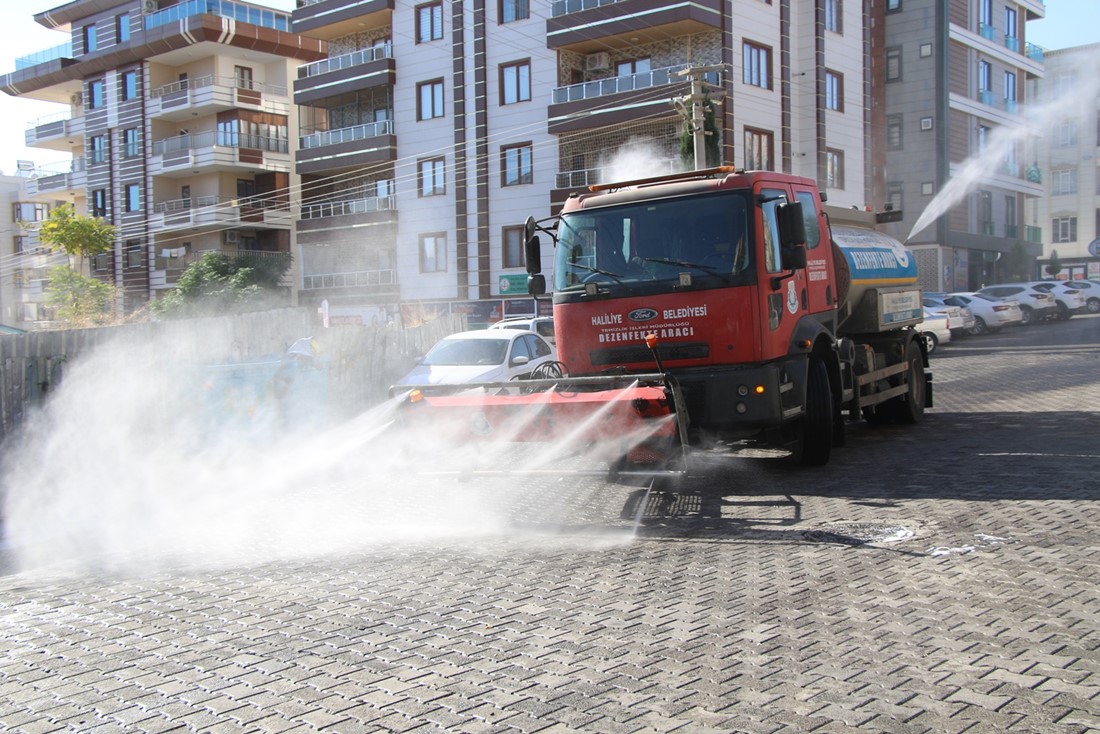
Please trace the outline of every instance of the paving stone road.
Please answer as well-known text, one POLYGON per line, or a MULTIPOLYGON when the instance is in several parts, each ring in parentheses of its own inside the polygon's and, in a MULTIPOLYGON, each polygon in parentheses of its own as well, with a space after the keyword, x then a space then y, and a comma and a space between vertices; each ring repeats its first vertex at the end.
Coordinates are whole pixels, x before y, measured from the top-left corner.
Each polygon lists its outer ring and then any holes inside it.
POLYGON ((947 344, 933 355, 937 405, 917 427, 852 427, 848 443, 823 470, 800 471, 774 460, 703 455, 677 496, 645 496, 637 489, 572 478, 454 483, 373 472, 374 456, 337 482, 319 476, 275 497, 242 490, 244 478, 227 479, 219 504, 172 505, 177 525, 204 518, 184 536, 172 533, 145 496, 110 505, 92 491, 97 475, 84 480, 103 517, 42 541, 40 561, 61 546, 79 557, 19 573, 13 565, 30 551, 8 545, 0 585, 0 730, 16 732, 1028 732, 1047 733, 1100 731, 1100 482, 1100 317, 1090 316, 947 344), (144 508, 122 538, 102 533, 132 503, 144 508))

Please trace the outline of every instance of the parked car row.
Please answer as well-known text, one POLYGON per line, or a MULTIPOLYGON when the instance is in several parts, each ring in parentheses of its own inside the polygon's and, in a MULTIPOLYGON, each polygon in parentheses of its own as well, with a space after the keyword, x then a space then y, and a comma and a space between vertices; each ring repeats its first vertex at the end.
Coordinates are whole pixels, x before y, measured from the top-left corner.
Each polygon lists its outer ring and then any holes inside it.
POLYGON ((1100 313, 1100 281, 1044 281, 990 285, 973 292, 924 293, 925 320, 921 327, 930 351, 954 337, 995 333, 1008 326, 1036 324, 1045 321, 1066 320, 1076 313, 1100 313))

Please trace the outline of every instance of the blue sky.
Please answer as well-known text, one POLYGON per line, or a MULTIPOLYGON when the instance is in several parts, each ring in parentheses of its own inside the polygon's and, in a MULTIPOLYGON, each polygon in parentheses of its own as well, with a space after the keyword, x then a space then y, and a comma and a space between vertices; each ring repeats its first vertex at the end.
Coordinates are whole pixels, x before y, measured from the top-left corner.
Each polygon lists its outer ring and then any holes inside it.
MULTIPOLYGON (((1046 19, 1027 23, 1026 40, 1049 49, 1062 48, 1100 42, 1100 0, 1046 0, 1046 19)), ((23 146, 25 131, 33 120, 63 110, 60 106, 12 97, 0 92, 0 172, 14 174, 17 160, 33 160, 38 166, 66 160, 68 156, 57 151, 28 149, 23 146)), ((0 29, 0 73, 15 70, 14 58, 56 46, 66 40, 64 34, 44 28, 33 21, 33 14, 66 4, 67 0, 23 0, 16 4, 9 1, 10 5, 0 29)), ((295 0, 268 0, 262 4, 288 11, 293 8, 295 0)))

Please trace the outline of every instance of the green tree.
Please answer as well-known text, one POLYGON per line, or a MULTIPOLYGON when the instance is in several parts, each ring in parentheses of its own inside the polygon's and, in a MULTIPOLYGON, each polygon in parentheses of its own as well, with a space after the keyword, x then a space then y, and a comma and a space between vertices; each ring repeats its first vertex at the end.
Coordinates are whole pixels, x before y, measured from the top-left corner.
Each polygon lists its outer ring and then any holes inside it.
POLYGON ((262 310, 285 300, 279 284, 290 267, 290 255, 278 255, 266 257, 247 256, 235 257, 212 251, 206 253, 182 273, 172 291, 150 304, 153 312, 162 317, 183 318, 218 315, 229 311, 238 312, 262 310))
POLYGON ((56 309, 58 319, 74 326, 83 327, 106 325, 115 321, 116 290, 114 286, 98 279, 84 275, 68 266, 61 265, 51 268, 48 273, 48 284, 46 291, 46 304, 56 309))
POLYGON ((84 259, 111 250, 115 239, 116 228, 103 220, 94 217, 77 214, 72 204, 61 204, 53 209, 38 229, 39 241, 51 249, 63 251, 71 257, 76 256, 78 269, 82 269, 84 259))
POLYGON ((1052 277, 1056 277, 1062 270, 1062 264, 1056 250, 1052 250, 1050 259, 1048 263, 1045 267, 1045 271, 1052 277))

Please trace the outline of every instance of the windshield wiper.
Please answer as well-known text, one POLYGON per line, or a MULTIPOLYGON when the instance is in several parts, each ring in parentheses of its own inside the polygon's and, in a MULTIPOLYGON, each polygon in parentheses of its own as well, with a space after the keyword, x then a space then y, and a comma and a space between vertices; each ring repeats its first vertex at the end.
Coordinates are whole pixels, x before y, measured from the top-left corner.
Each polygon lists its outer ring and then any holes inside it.
POLYGON ((571 267, 583 270, 589 272, 607 276, 613 279, 618 283, 622 284, 622 275, 616 273, 574 262, 569 264, 571 267))
POLYGON ((731 274, 723 272, 711 266, 680 260, 661 258, 652 258, 646 257, 640 259, 645 262, 651 262, 660 264, 673 265, 698 269, 703 271, 708 274, 720 277, 727 282, 731 280, 731 274))

